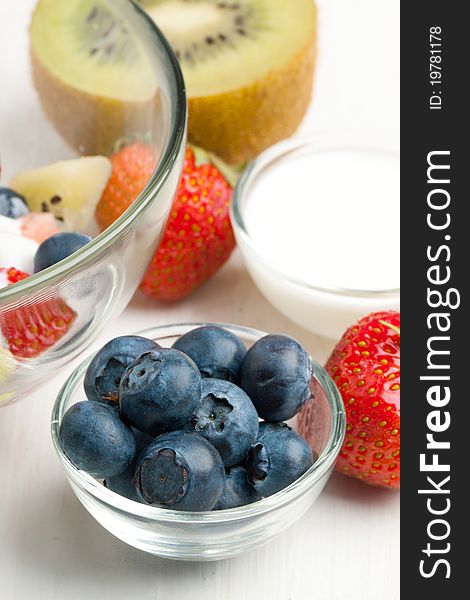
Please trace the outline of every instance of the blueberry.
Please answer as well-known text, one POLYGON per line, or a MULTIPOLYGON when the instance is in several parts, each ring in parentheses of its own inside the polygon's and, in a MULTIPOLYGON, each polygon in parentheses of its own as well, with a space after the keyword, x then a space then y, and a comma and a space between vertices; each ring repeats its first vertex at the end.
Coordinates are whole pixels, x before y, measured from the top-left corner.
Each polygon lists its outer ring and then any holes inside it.
POLYGON ((105 487, 118 494, 136 502, 141 502, 133 482, 134 475, 138 456, 153 440, 153 438, 137 430, 133 430, 136 440, 136 457, 127 470, 115 476, 107 478, 104 483, 105 487))
POLYGON ((224 488, 220 497, 213 510, 221 510, 233 508, 256 502, 262 498, 255 488, 248 483, 247 478, 247 470, 241 466, 236 466, 226 471, 224 488))
POLYGON ((294 431, 286 423, 260 423, 258 438, 249 451, 247 459, 248 481, 263 496, 269 496, 279 491, 294 482, 310 468, 316 459, 306 441, 294 431))
POLYGON ((119 386, 122 375, 128 365, 144 353, 160 347, 156 342, 140 336, 120 336, 109 341, 97 353, 91 362, 85 374, 84 383, 85 392, 89 400, 117 405, 119 398, 119 386))
POLYGON ((205 326, 193 330, 180 337, 172 346, 191 357, 198 367, 203 377, 209 377, 227 380, 238 384, 240 379, 240 368, 241 362, 246 352, 245 346, 236 335, 222 328, 215 326, 205 326))
POLYGON ((205 511, 212 510, 221 495, 224 485, 224 467, 219 453, 209 442, 197 434, 179 431, 175 431, 160 436, 150 444, 138 460, 134 481, 139 496, 145 503, 178 510, 197 511, 205 511))
POLYGON ((78 468, 97 478, 109 478, 123 472, 131 465, 136 453, 136 439, 131 429, 122 422, 116 409, 110 406, 90 401, 83 401, 75 404, 68 409, 61 422, 59 434, 60 445, 64 453, 73 464, 78 468))
POLYGON ((14 219, 20 218, 26 215, 29 211, 25 199, 14 191, 0 186, 0 215, 3 216, 14 219))
POLYGON ((201 376, 194 362, 183 353, 175 349, 161 348, 145 353, 129 365, 122 377, 119 390, 120 411, 132 426, 150 435, 156 435, 163 432, 177 430, 187 422, 199 403, 201 395, 201 376))
POLYGON ((68 232, 62 232, 53 235, 40 244, 36 252, 34 259, 34 273, 41 271, 59 262, 77 251, 91 241, 91 237, 80 233, 68 232))
POLYGON ((251 445, 257 438, 259 426, 259 421, 257 413, 250 399, 243 390, 230 382, 218 379, 208 378, 202 380, 202 390, 200 403, 189 420, 190 427, 211 442, 219 452, 226 468, 233 466, 243 461, 251 445))
POLYGON ((140 498, 134 485, 133 480, 135 469, 134 463, 122 473, 106 479, 103 484, 108 489, 126 498, 137 502, 141 502, 140 498))
POLYGON ((138 430, 133 428, 131 428, 133 432, 136 439, 136 456, 142 452, 154 439, 153 437, 138 430))
POLYGON ((278 422, 290 419, 297 413, 311 396, 310 385, 313 369, 311 361, 307 352, 297 341, 288 336, 275 334, 266 336, 258 340, 247 352, 241 366, 241 386, 250 397, 260 417, 268 421, 278 422))

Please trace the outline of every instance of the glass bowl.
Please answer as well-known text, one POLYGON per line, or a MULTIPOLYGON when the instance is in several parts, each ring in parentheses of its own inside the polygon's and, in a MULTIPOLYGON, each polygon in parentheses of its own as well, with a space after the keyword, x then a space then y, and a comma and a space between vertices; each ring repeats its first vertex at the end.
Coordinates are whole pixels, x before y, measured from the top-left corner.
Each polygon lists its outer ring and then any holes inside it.
MULTIPOLYGON (((84 399, 83 377, 92 356, 76 369, 64 385, 57 398, 52 413, 51 432, 54 445, 72 489, 82 504, 101 525, 115 536, 132 546, 152 554, 172 559, 206 561, 228 558, 268 542, 303 515, 317 499, 330 476, 345 435, 345 411, 339 391, 324 369, 314 361, 314 373, 310 387, 314 396, 308 409, 316 424, 311 446, 319 455, 317 462, 301 477, 288 487, 272 496, 246 506, 227 510, 207 512, 183 512, 143 505, 120 496, 106 488, 98 481, 74 467, 62 452, 58 440, 61 419, 68 408, 76 402, 84 399)), ((163 346, 171 346, 177 338, 204 323, 190 323, 164 326, 146 330, 138 334, 154 339, 163 346)), ((228 324, 218 324, 239 336, 248 348, 265 333, 256 330, 228 324)), ((295 418, 290 424, 295 427, 295 418)))
MULTIPOLYGON (((231 209, 231 218, 237 242, 243 256, 245 264, 256 285, 269 302, 290 319, 305 328, 327 338, 338 339, 350 325, 370 312, 393 309, 399 310, 400 289, 347 289, 331 281, 323 281, 315 272, 316 261, 323 260, 323 256, 311 256, 309 280, 302 280, 296 272, 295 266, 290 270, 276 264, 250 232, 245 217, 245 208, 250 201, 255 184, 285 161, 330 156, 335 152, 369 153, 398 163, 398 154, 392 141, 388 139, 377 139, 377 135, 368 133, 360 140, 348 133, 319 134, 311 137, 295 139, 279 143, 265 152, 249 165, 240 178, 235 189, 231 209)), ((308 191, 292 182, 291 193, 308 193, 308 191)), ((386 256, 399 261, 399 247, 386 256)), ((322 210, 323 198, 312 198, 312 202, 316 201, 318 211, 322 210)), ((286 199, 286 211, 297 209, 286 199)), ((272 228, 270 218, 266 218, 262 225, 272 228)), ((334 244, 334 224, 328 227, 334 244)), ((311 227, 311 235, 315 236, 315 222, 311 227)), ((352 269, 361 268, 352 263, 352 269)), ((331 245, 324 253, 331 252, 331 245)))
MULTIPOLYGON (((151 99, 134 108, 133 113, 108 122, 107 154, 135 140, 142 140, 152 146, 156 167, 145 188, 125 213, 81 250, 53 266, 16 284, 0 289, 0 407, 25 395, 90 345, 106 324, 123 310, 133 295, 154 252, 165 224, 179 180, 184 158, 186 123, 186 99, 183 78, 177 61, 167 41, 149 17, 135 4, 126 0, 104 0, 112 7, 115 23, 128 33, 129 38, 125 53, 137 52, 146 67, 146 86, 152 85, 151 99), (26 357, 13 349, 4 334, 9 322, 18 322, 34 314, 47 315, 47 302, 66 304, 74 319, 70 330, 46 350, 33 357, 26 357)), ((0 96, 0 150, 2 162, 2 185, 8 186, 8 181, 16 172, 79 156, 73 128, 69 131, 63 123, 56 129, 52 123, 54 109, 42 94, 41 101, 34 84, 28 51, 29 43, 28 32, 34 1, 28 0, 0 10, 0 20, 8 18, 8 28, 2 34, 0 49, 15 57, 15 61, 2 61, 1 73, 2 89, 0 96)), ((87 131, 98 130, 104 116, 97 111, 83 111, 79 126, 87 131)), ((71 123, 79 108, 75 105, 63 108, 67 111, 66 123, 71 123)), ((139 77, 132 77, 129 87, 140 85, 139 77)), ((80 4, 80 0, 67 0, 67 5, 80 4)), ((96 148, 105 153, 105 147, 96 148)))

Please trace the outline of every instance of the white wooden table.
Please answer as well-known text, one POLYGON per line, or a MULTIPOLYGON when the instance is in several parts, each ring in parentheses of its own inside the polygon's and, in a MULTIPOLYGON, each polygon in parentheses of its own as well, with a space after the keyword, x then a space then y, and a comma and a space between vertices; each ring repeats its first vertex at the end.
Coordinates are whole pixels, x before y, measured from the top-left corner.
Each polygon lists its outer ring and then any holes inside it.
MULTIPOLYGON (((5 600, 83 600, 87 599, 190 600, 376 600, 398 600, 399 556, 399 494, 377 490, 335 474, 316 504, 298 523, 267 546, 232 560, 215 563, 180 563, 158 559, 128 547, 101 528, 80 505, 69 488, 53 450, 49 434, 49 419, 54 397, 72 365, 25 401, 0 412, 0 599, 5 600)), ((398 44, 399 0, 324 0, 320 2, 320 51, 315 100, 302 131, 350 129, 385 129, 398 137, 399 117, 398 44)), ((227 321, 290 334, 301 340, 316 358, 324 361, 333 343, 316 337, 288 321, 263 299, 245 272, 238 252, 213 280, 184 302, 168 307, 157 306, 138 294, 126 312, 108 328, 100 341, 152 325, 191 320, 227 321)), ((8 19, 24 17, 26 5, 33 5, 33 0, 16 3, 0 0, 0 71, 8 56, 8 19)), ((4 154, 8 147, 1 139, 4 154)))

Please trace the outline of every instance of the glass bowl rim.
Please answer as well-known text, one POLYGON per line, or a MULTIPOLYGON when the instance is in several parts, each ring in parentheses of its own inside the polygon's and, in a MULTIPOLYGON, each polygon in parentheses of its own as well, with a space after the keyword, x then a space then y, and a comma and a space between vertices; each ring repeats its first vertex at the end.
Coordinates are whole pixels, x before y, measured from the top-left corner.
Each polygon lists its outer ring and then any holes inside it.
POLYGON ((163 51, 171 75, 170 86, 174 95, 170 104, 170 108, 173 113, 174 122, 161 157, 144 189, 126 211, 111 225, 95 237, 85 246, 73 254, 54 265, 15 284, 0 289, 0 309, 2 304, 20 300, 27 295, 32 294, 41 289, 47 284, 54 284, 69 272, 69 270, 78 266, 83 262, 98 255, 121 235, 128 227, 132 223, 144 212, 167 181, 171 173, 179 152, 185 140, 187 113, 187 103, 185 85, 180 65, 172 48, 164 35, 155 23, 142 7, 132 0, 130 5, 148 25, 149 33, 152 39, 152 44, 148 44, 148 50, 153 52, 156 48, 163 51))
POLYGON ((262 153, 248 165, 239 178, 234 190, 230 210, 231 221, 237 235, 262 264, 281 279, 301 288, 327 294, 333 294, 348 297, 374 298, 381 297, 392 297, 400 294, 400 288, 369 290, 349 288, 332 285, 317 285, 306 282, 272 265, 267 257, 258 249, 255 241, 249 233, 244 219, 241 205, 253 181, 276 161, 281 160, 290 154, 300 151, 317 152, 346 149, 357 151, 371 151, 392 154, 398 157, 398 152, 390 147, 390 143, 384 144, 379 139, 376 133, 369 132, 361 133, 362 141, 358 142, 356 133, 352 131, 344 132, 335 131, 330 133, 325 131, 314 134, 299 136, 275 144, 262 153))
MULTIPOLYGON (((149 506, 132 501, 108 489, 88 474, 76 468, 63 453, 59 443, 59 428, 70 393, 76 390, 93 356, 92 354, 78 366, 67 379, 59 392, 54 404, 51 417, 51 436, 55 450, 66 472, 70 484, 73 480, 94 497, 103 502, 108 506, 133 516, 154 521, 163 521, 177 523, 219 523, 239 520, 267 513, 291 501, 313 486, 333 465, 341 448, 345 436, 346 422, 345 410, 341 395, 335 384, 323 367, 313 359, 314 372, 313 376, 323 389, 331 411, 331 430, 324 449, 312 467, 291 485, 275 494, 251 504, 235 508, 215 511, 198 512, 180 511, 149 506)), ((246 335, 258 338, 264 336, 265 332, 256 329, 228 323, 186 322, 158 326, 142 330, 133 334, 156 339, 181 335, 181 329, 213 325, 225 328, 241 336, 246 335)))

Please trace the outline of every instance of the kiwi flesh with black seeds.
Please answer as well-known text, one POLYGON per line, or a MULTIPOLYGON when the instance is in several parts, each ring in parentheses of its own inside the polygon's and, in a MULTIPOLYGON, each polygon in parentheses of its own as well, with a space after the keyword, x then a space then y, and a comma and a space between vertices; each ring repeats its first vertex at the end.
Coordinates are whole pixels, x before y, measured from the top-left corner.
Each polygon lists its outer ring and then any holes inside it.
POLYGON ((293 134, 298 127, 310 103, 316 54, 316 7, 313 0, 140 0, 143 6, 168 38, 181 64, 187 89, 189 108, 189 138, 191 142, 216 154, 229 163, 243 163, 253 158, 270 145, 293 134))
POLYGON ((159 123, 160 102, 155 75, 139 41, 130 30, 111 0, 39 0, 35 8, 30 27, 30 50, 33 80, 46 114, 69 145, 83 155, 109 154, 116 150, 119 144, 151 137, 159 123))

